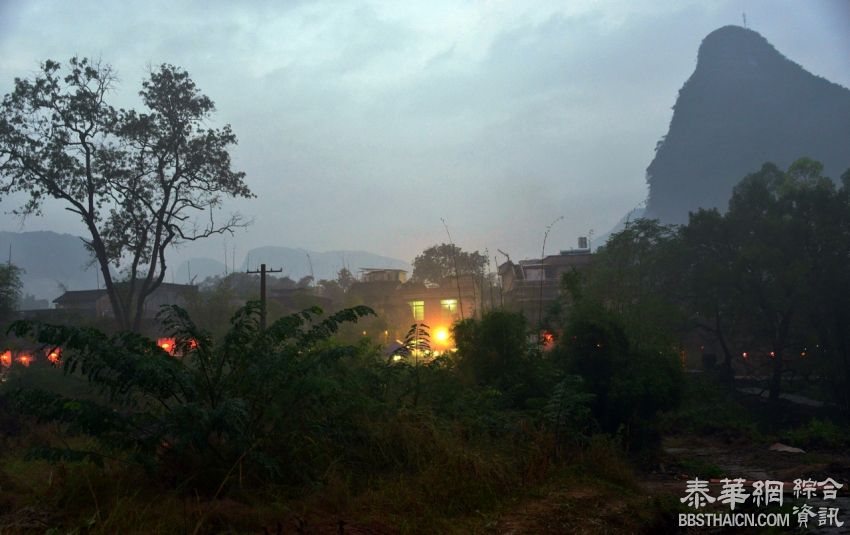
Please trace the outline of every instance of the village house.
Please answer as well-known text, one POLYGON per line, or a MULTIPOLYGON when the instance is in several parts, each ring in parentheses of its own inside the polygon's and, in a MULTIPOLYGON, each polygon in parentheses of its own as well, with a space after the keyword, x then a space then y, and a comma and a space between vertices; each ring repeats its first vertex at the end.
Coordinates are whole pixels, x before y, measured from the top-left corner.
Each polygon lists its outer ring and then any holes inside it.
POLYGON ((562 277, 573 270, 581 270, 592 262, 593 255, 585 238, 579 238, 579 249, 563 250, 557 254, 548 255, 544 258, 523 260, 515 263, 509 260, 497 267, 500 278, 505 309, 523 313, 530 322, 537 322, 550 305, 554 303, 560 294, 562 277))
POLYGON ((452 324, 461 319, 473 317, 479 312, 481 297, 480 292, 472 276, 450 277, 435 284, 407 281, 407 271, 394 269, 363 269, 359 280, 351 287, 350 294, 361 303, 371 307, 381 316, 386 318, 386 337, 391 340, 401 339, 413 323, 423 323, 429 326, 431 334, 432 344, 436 350, 450 349, 453 345, 450 334, 452 324))
MULTIPOLYGON (((67 291, 52 301, 57 309, 88 317, 113 317, 113 312, 107 291, 103 288, 93 290, 83 290, 67 291)), ((173 305, 184 306, 197 294, 198 290, 197 286, 169 283, 163 283, 146 299, 143 311, 143 318, 148 319, 154 318, 162 305, 173 305)), ((119 293, 126 282, 118 285, 119 293)))

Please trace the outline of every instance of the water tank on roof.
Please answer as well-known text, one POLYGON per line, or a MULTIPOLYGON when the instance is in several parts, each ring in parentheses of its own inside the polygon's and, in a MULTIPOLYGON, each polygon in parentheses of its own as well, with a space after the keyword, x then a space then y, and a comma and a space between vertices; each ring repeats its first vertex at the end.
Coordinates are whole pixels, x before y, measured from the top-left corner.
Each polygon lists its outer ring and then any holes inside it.
POLYGON ((578 240, 578 248, 584 250, 589 249, 588 242, 588 238, 586 237, 579 237, 578 240))

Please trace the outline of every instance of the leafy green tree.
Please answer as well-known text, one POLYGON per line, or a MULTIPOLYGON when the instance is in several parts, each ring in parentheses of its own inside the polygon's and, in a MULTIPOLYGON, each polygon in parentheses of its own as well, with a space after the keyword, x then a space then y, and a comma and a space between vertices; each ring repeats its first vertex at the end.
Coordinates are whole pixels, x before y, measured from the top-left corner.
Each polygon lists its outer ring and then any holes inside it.
POLYGON ((413 260, 413 267, 412 280, 419 282, 428 281, 438 283, 448 278, 459 276, 472 275, 478 280, 484 276, 487 261, 487 257, 477 251, 471 252, 464 251, 455 244, 444 244, 434 245, 426 249, 413 260))
POLYGON ((801 306, 806 297, 806 282, 809 264, 800 251, 800 244, 804 243, 807 223, 798 212, 793 192, 801 187, 807 188, 820 179, 819 174, 807 161, 794 163, 786 174, 772 164, 765 164, 760 171, 744 178, 735 188, 725 217, 735 249, 731 266, 738 279, 737 307, 746 307, 741 315, 749 318, 747 325, 757 350, 771 356, 770 396, 773 401, 779 398, 786 362, 795 351, 795 330, 801 315, 801 306))
POLYGON ((691 324, 717 342, 723 352, 722 375, 727 383, 731 383, 734 375, 733 366, 735 356, 741 353, 733 348, 745 337, 745 320, 740 313, 746 309, 740 291, 740 279, 734 267, 734 259, 737 253, 733 228, 716 209, 691 212, 689 224, 680 229, 681 254, 683 258, 681 273, 681 304, 691 324))
POLYGON ((11 264, 0 264, 0 324, 4 323, 10 319, 18 308, 18 304, 21 296, 22 283, 20 277, 21 270, 17 267, 11 264))
POLYGON ((347 268, 343 267, 338 272, 336 280, 337 283, 343 292, 347 292, 356 281, 357 280, 351 272, 347 268))
POLYGON ((124 329, 139 329, 146 300, 164 280, 166 271, 166 252, 169 247, 223 233, 229 233, 246 224, 238 214, 219 222, 213 217, 225 197, 251 197, 242 172, 232 171, 229 150, 237 141, 228 124, 219 129, 206 126, 214 111, 213 101, 201 93, 185 71, 165 63, 151 72, 140 92, 145 111, 117 109, 106 102, 115 84, 115 74, 110 66, 74 57, 64 70, 59 63, 48 59, 32 79, 16 78, 13 91, 5 96, 0 107, 0 193, 24 193, 30 198, 15 211, 20 215, 39 214, 46 199, 55 199, 80 218, 89 236, 84 240, 99 266, 117 323, 124 329), (118 280, 110 268, 110 264, 122 268, 118 280))
POLYGON ((783 379, 788 373, 820 366, 820 374, 832 381, 837 400, 846 405, 847 396, 840 393, 848 378, 848 322, 846 289, 850 287, 846 267, 850 261, 850 209, 847 186, 837 188, 832 180, 822 175, 822 164, 802 157, 784 171, 771 164, 744 178, 735 189, 726 214, 703 210, 691 214, 689 224, 681 229, 683 304, 698 327, 712 334, 724 350, 724 370, 731 377, 733 357, 746 351, 751 360, 763 360, 770 368, 770 398, 776 400, 781 395, 783 379))
POLYGON ((805 287, 800 314, 802 336, 795 351, 795 360, 809 362, 828 390, 831 398, 846 410, 850 409, 850 392, 847 387, 850 383, 850 274, 846 268, 850 263, 850 170, 843 176, 840 187, 821 176, 819 167, 809 162, 801 169, 793 169, 794 181, 788 185, 786 194, 793 199, 794 214, 800 221, 802 228, 800 233, 797 253, 807 265, 805 287), (797 357, 796 350, 806 354, 805 358, 797 357))
POLYGON ((659 445, 658 418, 661 412, 676 409, 681 399, 681 367, 675 354, 668 345, 652 346, 632 335, 618 313, 607 308, 591 297, 582 294, 573 296, 575 300, 573 308, 553 355, 566 374, 579 376, 582 380, 584 391, 593 397, 587 399, 594 418, 603 432, 621 435, 628 450, 638 452, 651 452, 659 445))
POLYGON ((583 298, 603 304, 606 309, 615 314, 630 330, 634 344, 652 346, 665 345, 671 347, 675 344, 683 325, 683 318, 676 304, 680 292, 679 263, 681 259, 679 252, 680 245, 676 227, 662 224, 656 220, 639 219, 629 223, 622 231, 611 236, 606 244, 595 253, 593 264, 584 273, 574 275, 567 282, 565 298, 575 295, 579 287, 583 298))

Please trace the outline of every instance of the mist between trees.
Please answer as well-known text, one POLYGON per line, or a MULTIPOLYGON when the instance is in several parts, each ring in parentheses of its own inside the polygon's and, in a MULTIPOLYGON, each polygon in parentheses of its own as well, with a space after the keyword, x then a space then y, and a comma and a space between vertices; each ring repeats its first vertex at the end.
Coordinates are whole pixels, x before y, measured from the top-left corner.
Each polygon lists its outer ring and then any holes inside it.
MULTIPOLYGON (((42 503, 53 525, 107 532, 127 528, 117 511, 147 508, 164 493, 162 508, 137 521, 182 525, 185 531, 214 532, 222 527, 258 530, 297 510, 367 521, 369 506, 396 525, 422 522, 407 531, 444 531, 458 519, 494 510, 558 477, 617 484, 634 504, 641 498, 632 468, 656 464, 662 439, 693 382, 682 373, 697 359, 713 387, 731 393, 742 376, 765 386, 777 407, 786 391, 815 396, 846 418, 850 403, 850 171, 837 183, 822 175, 822 165, 803 157, 784 171, 769 163, 737 184, 727 210, 700 210, 679 228, 639 219, 609 239, 587 268, 566 274, 554 305, 532 321, 494 301, 451 325, 455 351, 435 351, 429 327, 416 323, 397 346, 360 333, 362 325, 382 321, 371 308, 347 300, 356 282, 348 271, 319 285, 343 303, 330 313, 308 303, 301 311, 272 311, 269 328, 260 328, 261 302, 233 303, 256 280, 243 274, 208 282, 196 303, 165 307, 159 317, 169 348, 139 333, 144 300, 164 281, 166 248, 237 228, 246 223, 239 215, 217 222, 213 215, 225 197, 251 197, 242 173, 232 170, 228 150, 237 140, 229 128, 204 127, 214 107, 182 70, 167 64, 153 71, 140 92, 147 111, 115 110, 105 102, 114 76, 110 67, 74 58, 66 71, 50 60, 32 80, 18 80, 0 109, 1 193, 24 192, 30 196, 20 213, 37 214, 45 197, 60 199, 83 220, 91 235, 86 241, 102 271, 119 330, 109 332, 90 326, 18 320, 8 327, 14 341, 57 356, 26 367, 3 365, 0 412, 4 446, 26 470, 36 470, 23 459, 45 459, 58 475, 46 485, 2 498, 20 509, 26 500, 42 503), (253 507, 250 520, 217 517, 213 506, 225 498, 253 507)), ((477 276, 481 296, 487 256, 442 243, 414 259, 413 283, 423 284, 477 276)), ((0 270, 0 312, 6 319, 20 289, 15 269, 0 270)), ((307 288, 313 281, 275 280, 277 289, 307 288)))

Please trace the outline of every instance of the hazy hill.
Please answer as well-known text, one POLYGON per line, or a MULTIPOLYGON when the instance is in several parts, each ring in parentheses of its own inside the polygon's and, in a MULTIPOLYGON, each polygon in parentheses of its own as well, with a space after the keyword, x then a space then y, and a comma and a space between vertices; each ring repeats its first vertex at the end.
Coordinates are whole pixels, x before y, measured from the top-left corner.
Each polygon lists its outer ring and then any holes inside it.
MULTIPOLYGON (((61 295, 64 289, 77 290, 96 288, 99 281, 102 288, 103 282, 90 262, 90 256, 79 237, 47 231, 29 232, 12 232, 0 231, 0 261, 7 261, 11 244, 12 262, 23 270, 24 293, 30 293, 39 298, 51 300, 61 295)), ((403 261, 363 251, 339 251, 319 252, 283 247, 268 246, 250 250, 238 269, 245 271, 249 264, 252 270, 258 268, 263 261, 271 268, 283 268, 281 275, 287 275, 295 280, 312 273, 307 256, 309 253, 316 279, 334 279, 340 268, 346 265, 356 276, 359 269, 368 267, 410 269, 410 265, 403 261)), ((197 284, 207 277, 224 274, 224 263, 208 258, 193 258, 179 264, 170 266, 166 276, 166 282, 186 283, 192 277, 197 284)))
POLYGON ((347 267, 356 277, 360 268, 390 268, 412 270, 410 264, 398 259, 387 257, 364 251, 339 251, 317 252, 285 247, 275 247, 269 246, 254 249, 248 252, 242 264, 241 269, 258 269, 261 263, 266 263, 268 268, 283 269, 282 275, 286 275, 295 280, 311 274, 311 262, 314 276, 316 280, 327 279, 335 279, 338 272, 342 267, 347 267))
POLYGON ((199 283, 208 277, 217 276, 222 276, 225 271, 225 266, 223 262, 208 258, 200 257, 202 258, 194 258, 181 262, 178 266, 169 268, 167 279, 172 280, 177 283, 187 283, 194 278, 195 283, 199 283))
MULTIPOLYGON (((344 266, 351 270, 356 277, 359 269, 372 267, 383 268, 412 269, 408 262, 363 251, 338 251, 318 252, 286 247, 265 246, 250 250, 239 266, 240 271, 259 269, 260 263, 266 263, 269 269, 284 269, 279 275, 287 276, 296 281, 311 274, 310 261, 316 280, 327 279, 335 279, 339 270, 344 266)), ((208 258, 194 258, 180 264, 172 274, 175 282, 184 283, 191 277, 198 283, 211 276, 219 276, 224 274, 225 268, 223 262, 208 258)))
POLYGON ((27 232, 12 232, 0 231, 0 257, 3 262, 7 262, 11 244, 11 257, 12 263, 25 270, 22 279, 24 286, 24 293, 30 293, 39 298, 53 299, 63 293, 63 287, 70 290, 97 288, 98 274, 94 266, 90 265, 91 257, 79 237, 68 234, 61 234, 47 231, 27 232))
POLYGON ((825 163, 825 174, 837 180, 850 166, 850 90, 811 74, 781 54, 757 32, 736 26, 727 26, 710 33, 700 45, 696 69, 680 91, 667 135, 659 142, 654 159, 647 169, 649 188, 647 215, 668 222, 686 222, 688 211, 701 207, 718 207, 725 209, 733 187, 745 175, 759 169, 766 160, 785 168, 798 157, 807 156, 825 163))

